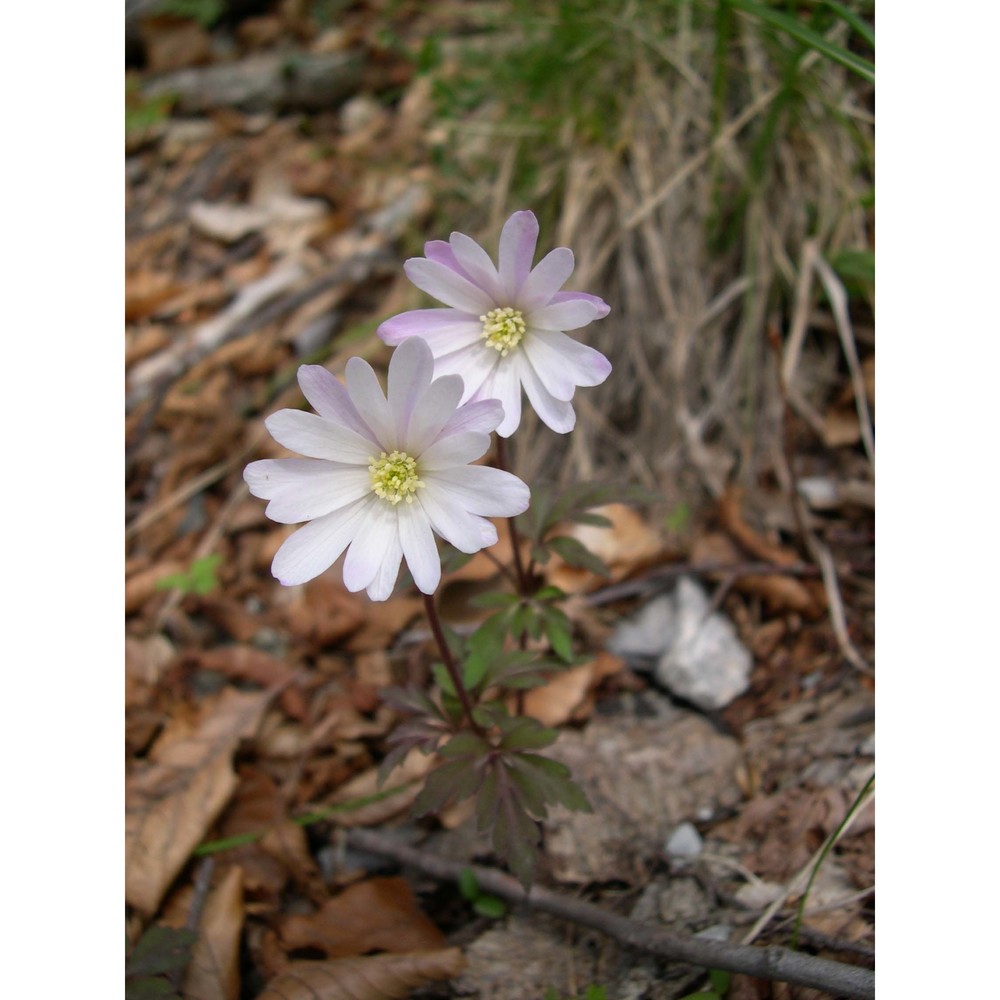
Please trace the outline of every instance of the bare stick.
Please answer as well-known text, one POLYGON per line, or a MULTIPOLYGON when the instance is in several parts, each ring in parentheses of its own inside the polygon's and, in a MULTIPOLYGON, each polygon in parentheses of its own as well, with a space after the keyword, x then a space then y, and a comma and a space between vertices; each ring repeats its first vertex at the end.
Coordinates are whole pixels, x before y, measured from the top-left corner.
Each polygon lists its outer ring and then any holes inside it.
POLYGON ((776 946, 758 948, 679 935, 611 913, 593 904, 536 886, 528 894, 514 878, 490 869, 449 860, 405 845, 388 835, 374 830, 355 829, 348 832, 348 841, 355 848, 389 857, 439 880, 457 881, 462 871, 471 868, 479 885, 486 891, 513 903, 524 904, 534 909, 603 932, 624 946, 641 950, 668 959, 821 989, 836 995, 868 1000, 875 997, 873 972, 867 969, 809 956, 776 946))

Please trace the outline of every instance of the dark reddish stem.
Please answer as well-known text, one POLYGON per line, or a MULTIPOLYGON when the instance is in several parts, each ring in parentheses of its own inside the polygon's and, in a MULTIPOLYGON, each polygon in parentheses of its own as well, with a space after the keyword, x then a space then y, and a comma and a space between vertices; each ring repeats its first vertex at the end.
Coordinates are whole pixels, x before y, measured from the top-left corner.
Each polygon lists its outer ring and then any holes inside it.
POLYGON ((431 629, 440 651, 445 667, 448 672, 469 724, 476 733, 485 738, 485 732, 475 719, 473 713, 474 707, 462 679, 460 671, 445 637, 434 601, 433 595, 424 595, 425 610, 431 629))

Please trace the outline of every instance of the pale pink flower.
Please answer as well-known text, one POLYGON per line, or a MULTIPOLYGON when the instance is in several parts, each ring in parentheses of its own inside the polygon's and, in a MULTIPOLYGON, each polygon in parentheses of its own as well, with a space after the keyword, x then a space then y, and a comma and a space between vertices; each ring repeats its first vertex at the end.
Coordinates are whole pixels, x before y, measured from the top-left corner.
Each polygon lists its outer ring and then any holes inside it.
POLYGON ((608 314, 609 306, 599 297, 581 292, 559 291, 574 269, 574 254, 567 247, 553 249, 532 269, 539 224, 531 211, 518 211, 508 219, 500 235, 498 268, 481 246, 464 234, 453 232, 449 242, 431 241, 425 244, 425 257, 410 258, 403 266, 408 277, 418 287, 449 307, 405 311, 380 325, 377 332, 386 343, 395 345, 415 336, 426 340, 434 354, 436 374, 460 374, 465 382, 464 402, 497 397, 503 404, 504 418, 496 432, 508 438, 520 424, 522 388, 542 421, 556 432, 566 433, 576 425, 571 401, 578 386, 598 386, 612 370, 609 361, 599 352, 567 336, 564 331, 579 329, 608 314))
POLYGON ((268 430, 281 445, 308 457, 256 461, 247 466, 243 475, 253 495, 268 500, 267 516, 280 523, 310 522, 286 539, 273 559, 272 572, 283 585, 303 584, 326 570, 347 550, 343 568, 345 586, 352 592, 367 589, 369 598, 380 601, 390 597, 403 557, 420 591, 433 594, 441 578, 441 564, 433 532, 468 554, 497 542, 496 527, 485 518, 521 514, 529 504, 529 489, 515 476, 497 469, 469 464, 483 455, 491 444, 489 435, 504 418, 500 402, 491 399, 460 405, 464 384, 457 374, 433 379, 432 352, 422 340, 415 339, 400 346, 390 358, 387 399, 370 364, 354 357, 347 364, 344 385, 322 366, 304 365, 298 371, 299 386, 316 413, 287 409, 276 412, 265 420, 268 430))

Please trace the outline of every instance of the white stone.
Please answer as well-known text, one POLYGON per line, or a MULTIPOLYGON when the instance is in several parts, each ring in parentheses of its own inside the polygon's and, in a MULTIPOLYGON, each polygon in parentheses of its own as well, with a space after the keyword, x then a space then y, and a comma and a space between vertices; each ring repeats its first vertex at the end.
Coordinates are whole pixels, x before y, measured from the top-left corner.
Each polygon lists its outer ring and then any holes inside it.
POLYGON ((703 845, 702 837, 691 822, 683 822, 674 829, 666 844, 667 853, 676 857, 690 858, 697 857, 701 852, 703 845))

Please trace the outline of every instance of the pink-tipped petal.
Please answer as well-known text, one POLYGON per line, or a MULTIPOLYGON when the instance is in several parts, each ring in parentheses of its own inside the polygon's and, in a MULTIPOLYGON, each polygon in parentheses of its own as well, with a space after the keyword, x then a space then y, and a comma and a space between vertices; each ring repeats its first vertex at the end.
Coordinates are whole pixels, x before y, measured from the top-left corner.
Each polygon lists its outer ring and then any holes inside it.
POLYGON ((388 403, 384 395, 380 384, 371 366, 359 357, 353 357, 348 362, 345 368, 346 385, 352 401, 365 422, 371 429, 383 450, 390 452, 396 448, 396 434, 388 403))
POLYGON ((509 304, 515 301, 520 290, 530 271, 536 247, 539 230, 537 219, 531 211, 517 211, 509 218, 502 229, 499 242, 499 276, 503 293, 509 304))
POLYGON ((358 465, 367 463, 374 446, 371 440, 342 425, 308 412, 287 409, 278 411, 265 419, 265 426, 277 442, 290 450, 307 457, 358 465))
POLYGON ((407 435, 407 431, 420 399, 431 384, 434 366, 433 356, 430 348, 420 337, 408 339, 393 352, 388 369, 388 405, 393 424, 394 439, 398 445, 407 435))
POLYGON ((350 506, 311 521, 286 539, 277 552, 272 563, 272 574, 284 585, 288 586, 306 583, 318 576, 333 564, 356 535, 359 525, 365 520, 367 508, 377 499, 372 495, 367 499, 361 500, 350 506))
POLYGON ((541 328, 550 330, 565 331, 584 327, 598 318, 595 307, 591 302, 577 299, 548 305, 532 310, 528 319, 531 329, 541 328))
POLYGON ((442 263, 424 258, 412 258, 404 263, 404 271, 413 283, 419 288, 445 304, 461 311, 479 316, 488 312, 495 305, 489 295, 466 278, 442 263))
POLYGON ((436 240, 425 243, 425 256, 429 259, 440 263, 454 271, 464 278, 474 282, 470 274, 466 272, 458 260, 449 242, 441 240, 436 240))
POLYGON ((357 501, 371 492, 370 475, 366 467, 343 466, 337 463, 311 459, 278 459, 253 462, 244 469, 244 478, 253 495, 270 501, 266 510, 267 517, 279 523, 290 524, 315 519, 357 501))
POLYGON ((367 427, 351 400, 346 387, 327 369, 318 365, 302 365, 298 372, 298 382, 305 398, 320 416, 349 428, 362 436, 375 440, 371 429, 367 427))
POLYGON ((427 342, 435 354, 448 352, 473 343, 482 337, 482 323, 477 316, 448 308, 414 310, 402 313, 382 323, 377 330, 377 335, 388 345, 395 346, 416 335, 427 342))
POLYGON ((549 252, 531 272, 523 284, 518 295, 517 304, 523 311, 532 311, 548 304, 573 272, 574 266, 574 256, 570 248, 558 247, 549 252))
POLYGON ((452 232, 450 244, 455 257, 465 275, 478 287, 491 297, 495 304, 500 304, 501 286, 497 270, 489 256, 481 246, 469 237, 461 233, 452 232))
POLYGON ((561 302, 577 300, 583 300, 589 302, 595 307, 596 313, 595 319, 605 318, 610 311, 610 306, 604 300, 597 296, 588 293, 573 291, 560 291, 551 299, 550 304, 555 304, 561 302))
POLYGON ((440 558, 434 538, 429 519, 418 503, 410 505, 402 504, 398 505, 398 518, 399 538, 404 558, 418 588, 425 594, 433 594, 440 582, 441 572, 440 558))

